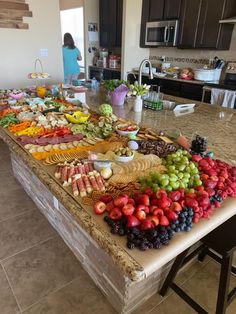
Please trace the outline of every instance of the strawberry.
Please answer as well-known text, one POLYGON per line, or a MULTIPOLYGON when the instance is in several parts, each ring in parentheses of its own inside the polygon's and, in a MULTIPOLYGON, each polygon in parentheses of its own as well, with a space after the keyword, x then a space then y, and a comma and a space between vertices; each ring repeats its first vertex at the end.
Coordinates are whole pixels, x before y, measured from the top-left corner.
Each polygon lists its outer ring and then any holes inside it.
POLYGON ((127 228, 130 228, 138 226, 141 224, 140 220, 135 217, 136 216, 131 215, 129 216, 127 216, 127 228))
POLYGON ((159 224, 162 226, 168 226, 169 225, 169 221, 167 217, 165 216, 161 216, 160 219, 159 224))

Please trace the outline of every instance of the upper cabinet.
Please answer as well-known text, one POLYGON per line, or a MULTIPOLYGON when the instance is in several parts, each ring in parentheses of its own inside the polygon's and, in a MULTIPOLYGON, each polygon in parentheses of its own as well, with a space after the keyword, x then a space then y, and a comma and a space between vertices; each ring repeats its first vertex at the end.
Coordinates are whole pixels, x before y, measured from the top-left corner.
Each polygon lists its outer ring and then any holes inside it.
POLYGON ((140 32, 140 47, 145 47, 145 38, 146 22, 158 21, 163 20, 172 20, 179 19, 180 16, 181 0, 143 0, 142 9, 141 29, 140 32))
POLYGON ((167 19, 165 20, 172 19, 178 19, 179 17, 180 12, 181 0, 148 0, 150 1, 143 0, 143 4, 149 7, 149 12, 148 21, 153 21, 167 19))
POLYGON ((179 19, 180 15, 181 5, 181 0, 165 0, 164 11, 164 19, 168 20, 175 19, 179 19))
POLYGON ((223 49, 229 49, 231 37, 233 29, 233 25, 227 24, 220 24, 218 21, 225 18, 234 16, 236 13, 236 0, 217 0, 219 1, 211 0, 202 0, 196 37, 196 42, 195 47, 198 48, 223 49))
POLYGON ((143 0, 142 19, 141 27, 140 46, 145 48, 145 36, 146 22, 157 20, 164 20, 179 19, 178 48, 186 48, 199 49, 204 48, 225 50, 229 49, 233 28, 233 24, 220 24, 219 20, 231 17, 236 15, 236 0, 157 0, 143 0))
POLYGON ((219 21, 224 18, 232 16, 236 14, 236 0, 190 0, 182 0, 181 13, 180 18, 179 41, 178 48, 198 48, 221 49, 229 49, 233 29, 233 25, 229 24, 220 24, 219 21))
POLYGON ((99 9, 100 31, 100 46, 109 48, 110 47, 119 47, 121 46, 122 34, 122 18, 123 4, 123 0, 99 0, 99 9))

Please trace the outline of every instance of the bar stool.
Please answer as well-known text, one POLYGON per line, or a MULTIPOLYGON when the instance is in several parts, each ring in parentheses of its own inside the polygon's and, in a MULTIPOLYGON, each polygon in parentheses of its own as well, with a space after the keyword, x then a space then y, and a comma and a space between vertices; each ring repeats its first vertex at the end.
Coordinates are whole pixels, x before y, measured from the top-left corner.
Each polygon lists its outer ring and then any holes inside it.
POLYGON ((236 238, 235 234, 236 226, 236 215, 230 219, 201 239, 202 245, 187 256, 189 249, 186 250, 177 256, 170 271, 167 276, 163 285, 159 292, 161 296, 165 295, 170 287, 186 302, 195 310, 200 314, 209 314, 205 310, 174 282, 175 277, 179 269, 199 253, 198 258, 199 261, 203 261, 205 256, 208 255, 221 264, 220 279, 219 281, 218 296, 215 314, 224 314, 228 305, 231 303, 236 295, 236 286, 229 294, 229 285, 231 272, 236 274, 236 268, 232 264, 233 254, 236 249, 236 238))

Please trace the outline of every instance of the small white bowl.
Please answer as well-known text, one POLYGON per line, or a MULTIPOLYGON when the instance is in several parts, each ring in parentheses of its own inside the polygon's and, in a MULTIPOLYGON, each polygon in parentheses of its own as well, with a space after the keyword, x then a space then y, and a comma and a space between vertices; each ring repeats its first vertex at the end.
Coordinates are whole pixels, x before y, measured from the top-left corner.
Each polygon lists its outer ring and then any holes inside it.
POLYGON ((115 157, 116 161, 121 162, 128 162, 133 160, 134 158, 134 154, 130 156, 117 156, 115 157))
POLYGON ((124 131, 117 129, 121 126, 126 126, 124 125, 119 125, 116 127, 116 131, 119 135, 123 136, 127 136, 126 137, 130 135, 136 135, 138 133, 139 129, 138 127, 137 130, 131 131, 124 131))

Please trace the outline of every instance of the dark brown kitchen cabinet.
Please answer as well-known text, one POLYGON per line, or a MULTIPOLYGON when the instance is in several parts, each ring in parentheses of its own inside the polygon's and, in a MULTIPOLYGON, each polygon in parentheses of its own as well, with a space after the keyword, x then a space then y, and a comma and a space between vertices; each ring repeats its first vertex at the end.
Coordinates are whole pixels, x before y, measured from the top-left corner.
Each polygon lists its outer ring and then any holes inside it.
POLYGON ((164 11, 164 19, 168 20, 175 19, 179 19, 180 15, 181 5, 181 0, 165 0, 164 11))
POLYGON ((152 0, 146 1, 148 0, 143 0, 143 5, 145 5, 149 6, 149 12, 148 21, 164 20, 173 19, 178 19, 179 17, 181 4, 181 0, 152 0))
POLYGON ((219 1, 211 0, 202 0, 197 31, 195 48, 225 49, 229 49, 233 26, 229 24, 220 24, 219 20, 232 16, 236 14, 236 0, 217 0, 219 1))
POLYGON ((123 0, 100 0, 99 3, 99 9, 100 31, 100 46, 109 48, 110 47, 121 47, 122 22, 123 0))
POLYGON ((196 38, 196 34, 198 23, 200 12, 200 10, 201 0, 182 0, 181 10, 180 17, 179 38, 179 42, 178 47, 181 48, 194 48, 195 46, 196 38))
POLYGON ((233 25, 227 24, 220 24, 219 20, 236 15, 236 0, 182 0, 180 19, 179 40, 178 48, 192 48, 225 49, 229 49, 233 29, 233 25))
POLYGON ((151 0, 147 1, 143 0, 143 2, 149 2, 149 16, 148 21, 162 20, 164 16, 164 8, 165 0, 151 0))

